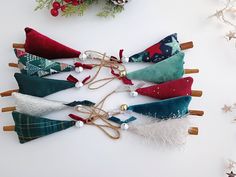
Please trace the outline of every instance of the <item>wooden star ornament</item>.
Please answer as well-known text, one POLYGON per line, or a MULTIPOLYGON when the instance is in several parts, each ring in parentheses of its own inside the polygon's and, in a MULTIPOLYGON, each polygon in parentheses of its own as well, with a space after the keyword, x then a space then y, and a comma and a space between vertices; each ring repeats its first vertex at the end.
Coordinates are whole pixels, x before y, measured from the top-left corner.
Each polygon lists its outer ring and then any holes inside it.
POLYGON ((224 105, 224 107, 222 109, 225 113, 230 112, 232 112, 232 107, 230 106, 224 105))
POLYGON ((227 177, 235 177, 236 175, 232 170, 230 173, 225 173, 229 176, 227 177))

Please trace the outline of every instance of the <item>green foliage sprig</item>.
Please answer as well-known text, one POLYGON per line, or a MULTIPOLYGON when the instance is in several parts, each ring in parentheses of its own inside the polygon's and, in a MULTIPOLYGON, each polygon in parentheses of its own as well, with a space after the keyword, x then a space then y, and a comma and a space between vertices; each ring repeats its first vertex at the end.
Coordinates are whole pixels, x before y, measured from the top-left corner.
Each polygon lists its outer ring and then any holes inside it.
POLYGON ((63 0, 36 0, 37 4, 35 10, 38 10, 46 8, 51 9, 51 13, 53 16, 57 16, 59 13, 60 10, 62 16, 66 16, 67 17, 73 15, 77 15, 81 16, 85 14, 83 13, 92 5, 97 4, 101 1, 102 4, 103 2, 103 6, 102 10, 96 14, 101 17, 109 17, 107 16, 115 17, 116 14, 121 13, 124 9, 124 4, 129 1, 124 1, 124 3, 120 5, 119 5, 115 3, 111 0, 71 0, 71 2, 70 2, 63 0), (55 6, 55 2, 56 4, 58 6, 55 6), (72 3, 75 2, 75 4, 72 3))

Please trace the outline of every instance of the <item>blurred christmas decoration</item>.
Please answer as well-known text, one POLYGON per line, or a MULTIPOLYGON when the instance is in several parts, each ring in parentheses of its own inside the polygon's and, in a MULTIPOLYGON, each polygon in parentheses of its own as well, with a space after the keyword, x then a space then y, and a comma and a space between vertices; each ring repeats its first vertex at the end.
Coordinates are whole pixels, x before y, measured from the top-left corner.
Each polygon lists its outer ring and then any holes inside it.
POLYGON ((232 106, 224 105, 224 107, 222 109, 225 113, 230 112, 232 112, 232 106))
POLYGON ((236 175, 234 172, 235 166, 236 166, 236 162, 230 159, 228 161, 227 171, 231 171, 225 174, 229 175, 227 176, 230 177, 235 177, 236 175))
POLYGON ((232 170, 230 173, 227 173, 228 177, 235 177, 236 175, 232 170))
MULTIPOLYGON (((46 8, 50 9, 51 16, 58 16, 60 12, 62 16, 70 16, 76 14, 80 16, 82 16, 87 9, 92 5, 94 4, 98 4, 99 0, 36 0, 38 6, 34 9, 36 10, 46 8)), ((116 14, 122 12, 124 9, 124 5, 129 1, 127 0, 103 0, 103 2, 102 2, 104 5, 102 9, 97 15, 102 17, 106 17, 110 16, 114 17, 116 14)))
POLYGON ((233 28, 232 29, 228 31, 228 32, 225 36, 225 38, 229 41, 234 40, 236 47, 236 23, 235 19, 236 15, 236 0, 226 0, 225 6, 221 9, 217 10, 216 11, 212 16, 209 17, 216 17, 216 18, 227 26, 231 28, 233 28))
MULTIPOLYGON (((232 104, 234 105, 224 105, 224 108, 223 106, 222 110, 224 113, 234 112, 235 109, 236 111, 236 103, 232 104)), ((232 121, 232 123, 236 123, 236 116, 235 116, 232 121)))

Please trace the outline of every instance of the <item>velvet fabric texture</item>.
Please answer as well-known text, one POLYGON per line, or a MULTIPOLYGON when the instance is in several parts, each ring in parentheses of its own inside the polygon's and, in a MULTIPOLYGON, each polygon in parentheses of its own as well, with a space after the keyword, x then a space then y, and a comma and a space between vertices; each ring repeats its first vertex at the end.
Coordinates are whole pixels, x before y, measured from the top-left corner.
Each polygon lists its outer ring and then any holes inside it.
POLYGON ((70 103, 64 105, 71 107, 74 107, 80 105, 87 106, 91 107, 89 106, 93 106, 96 104, 88 100, 84 100, 82 101, 74 101, 70 103))
POLYGON ((128 73, 127 76, 128 79, 133 80, 138 80, 147 81, 155 83, 161 83, 169 81, 178 79, 182 77, 184 73, 184 67, 183 69, 184 61, 184 53, 180 52, 175 55, 167 59, 155 64, 150 66, 143 69, 128 73))
POLYGON ((18 59, 18 66, 22 74, 33 76, 43 77, 45 76, 54 74, 62 72, 66 72, 74 70, 76 68, 72 65, 51 61, 45 58, 39 57, 17 49, 13 50, 15 51, 16 56, 18 59))
POLYGON ((122 125, 120 124, 126 123, 127 124, 136 120, 136 119, 138 119, 133 116, 125 120, 124 121, 116 117, 113 116, 108 119, 108 120, 116 123, 122 125))
POLYGON ((185 77, 187 78, 183 78, 167 82, 160 84, 153 85, 148 87, 140 88, 139 88, 135 91, 137 92, 141 95, 152 97, 158 99, 166 99, 175 97, 191 95, 192 91, 191 87, 192 87, 193 82, 193 78, 191 77, 185 77))
POLYGON ((15 130, 18 136, 20 143, 25 143, 38 138, 55 133, 69 128, 74 126, 76 122, 74 121, 68 121, 52 120, 45 118, 27 115, 28 114, 24 114, 17 112, 13 112, 12 114, 15 124, 15 130))
POLYGON ((70 58, 79 57, 79 56, 81 52, 78 51, 61 44, 58 42, 42 34, 41 34, 33 29, 26 27, 28 28, 25 28, 26 37, 25 46, 25 51, 32 54, 42 57, 50 59, 66 58, 70 58))
POLYGON ((189 96, 182 96, 184 97, 179 97, 168 99, 161 101, 150 103, 137 105, 129 106, 128 109, 129 110, 143 115, 150 116, 154 118, 163 119, 171 119, 180 118, 188 114, 188 107, 191 100, 191 97, 189 96))
POLYGON ((152 62, 156 63, 166 59, 176 54, 180 51, 181 51, 180 45, 177 39, 177 34, 175 33, 176 34, 172 34, 163 39, 159 42, 150 47, 143 51, 139 53, 134 55, 129 58, 129 62, 152 62))
POLYGON ((42 78, 34 76, 29 76, 18 73, 15 73, 14 76, 18 84, 19 88, 19 93, 35 96, 40 97, 44 97, 48 95, 52 94, 59 91, 74 87, 76 83, 72 83, 67 81, 50 79, 42 78))

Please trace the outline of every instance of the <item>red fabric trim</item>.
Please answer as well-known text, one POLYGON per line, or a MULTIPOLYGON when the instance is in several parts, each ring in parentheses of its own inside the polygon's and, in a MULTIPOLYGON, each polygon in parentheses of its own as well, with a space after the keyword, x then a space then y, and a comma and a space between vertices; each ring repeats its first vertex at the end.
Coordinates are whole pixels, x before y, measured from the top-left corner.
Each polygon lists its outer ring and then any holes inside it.
POLYGON ((90 64, 83 64, 79 62, 74 63, 74 66, 77 67, 83 67, 85 69, 90 69, 91 70, 94 66, 90 64))
POLYGON ((81 122, 86 123, 86 119, 83 118, 79 116, 72 114, 67 115, 74 120, 79 121, 83 121, 81 122))
POLYGON ((92 77, 90 76, 89 76, 85 78, 82 82, 84 84, 92 77))
POLYGON ((123 55, 124 49, 122 49, 119 51, 119 55, 120 61, 119 63, 123 63, 122 59, 123 55))
POLYGON ((124 83, 124 84, 129 85, 133 85, 132 81, 125 76, 124 77, 120 77, 120 75, 116 73, 115 72, 112 67, 111 69, 111 73, 124 83))
POLYGON ((77 83, 79 80, 73 76, 71 75, 70 74, 67 78, 67 81, 74 83, 77 83))

